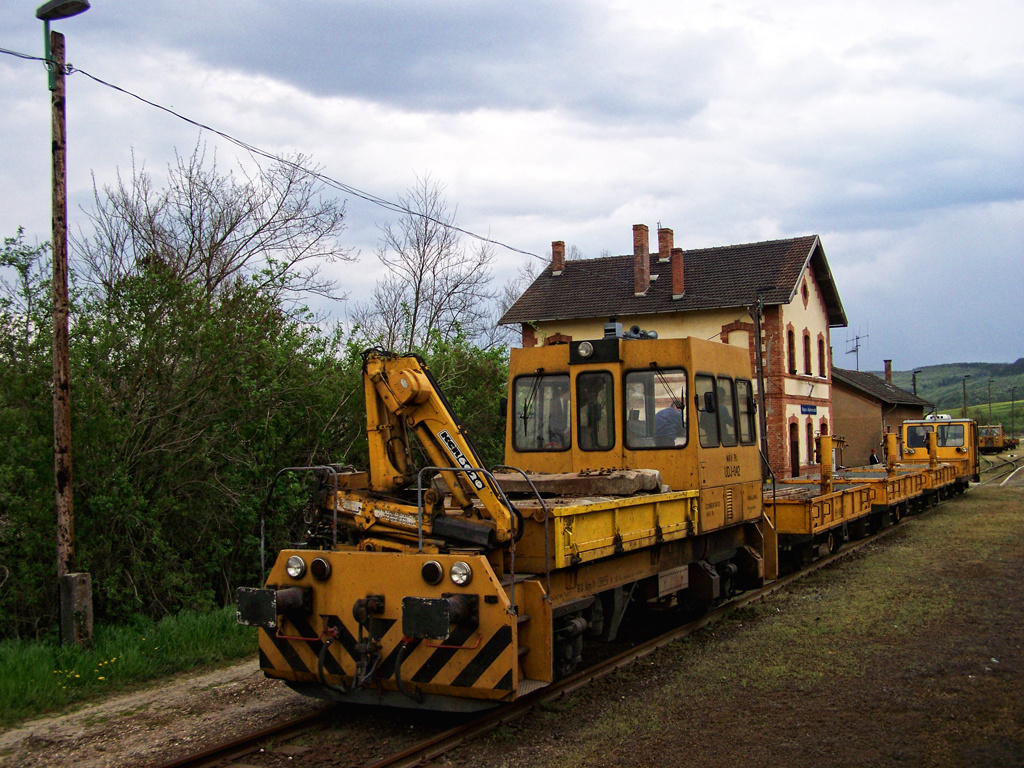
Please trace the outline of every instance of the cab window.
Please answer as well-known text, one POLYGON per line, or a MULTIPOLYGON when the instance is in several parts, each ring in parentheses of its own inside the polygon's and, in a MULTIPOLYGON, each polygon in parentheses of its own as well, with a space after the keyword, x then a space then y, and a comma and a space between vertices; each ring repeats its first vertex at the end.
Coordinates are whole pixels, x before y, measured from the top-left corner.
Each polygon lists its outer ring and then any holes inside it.
POLYGON ((517 377, 513 385, 513 396, 514 410, 512 415, 513 443, 515 450, 523 452, 538 451, 563 451, 569 449, 571 441, 570 406, 569 398, 570 386, 568 373, 555 375, 517 377))
POLYGON ((714 377, 709 375, 696 375, 695 380, 695 406, 697 410, 697 417, 700 445, 704 447, 713 447, 719 445, 719 430, 716 400, 716 382, 714 377))
POLYGON ((756 442, 755 413, 752 386, 750 380, 737 379, 735 383, 736 387, 737 419, 740 443, 746 445, 754 444, 756 442))
POLYGON ((612 375, 606 371, 580 373, 577 377, 576 400, 577 404, 578 446, 585 451, 609 450, 615 446, 615 426, 613 417, 614 401, 614 385, 612 375))
POLYGON ((940 447, 962 447, 964 444, 964 436, 965 430, 963 424, 938 425, 937 444, 940 447))
POLYGON ((912 448, 928 448, 928 435, 932 430, 932 425, 911 425, 907 427, 907 447, 912 448))
POLYGON ((626 409, 625 443, 630 450, 686 446, 688 439, 687 392, 687 372, 683 369, 658 369, 628 372, 625 379, 626 409))
POLYGON ((736 411, 734 382, 731 378, 723 377, 717 377, 717 406, 721 445, 726 446, 737 446, 736 411))

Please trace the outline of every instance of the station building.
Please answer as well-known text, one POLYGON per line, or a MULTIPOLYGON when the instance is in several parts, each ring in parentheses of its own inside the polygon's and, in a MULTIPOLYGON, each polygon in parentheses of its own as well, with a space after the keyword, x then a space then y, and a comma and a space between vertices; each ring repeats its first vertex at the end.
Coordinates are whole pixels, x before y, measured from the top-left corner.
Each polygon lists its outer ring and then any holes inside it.
POLYGON ((796 476, 816 468, 815 434, 833 434, 832 371, 830 328, 847 326, 847 319, 818 235, 746 244, 687 250, 675 247, 673 229, 658 227, 656 251, 651 251, 648 226, 640 224, 633 226, 633 254, 587 259, 565 259, 565 242, 552 242, 552 261, 502 317, 499 323, 520 325, 523 347, 569 342, 574 339, 601 338, 606 322, 619 322, 626 328, 636 325, 665 339, 692 336, 747 348, 750 353, 752 379, 757 387, 757 360, 760 355, 765 391, 765 409, 768 460, 778 478, 796 476), (755 322, 760 319, 760 341, 755 336, 755 322))

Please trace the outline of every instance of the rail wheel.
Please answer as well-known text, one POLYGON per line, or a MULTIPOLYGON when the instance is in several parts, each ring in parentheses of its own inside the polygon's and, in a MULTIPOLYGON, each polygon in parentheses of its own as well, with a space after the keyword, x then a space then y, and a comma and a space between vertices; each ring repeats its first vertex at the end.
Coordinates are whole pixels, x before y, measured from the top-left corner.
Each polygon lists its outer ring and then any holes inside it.
POLYGON ((839 550, 843 542, 843 537, 841 529, 836 528, 829 531, 826 537, 826 546, 829 554, 833 554, 839 550))

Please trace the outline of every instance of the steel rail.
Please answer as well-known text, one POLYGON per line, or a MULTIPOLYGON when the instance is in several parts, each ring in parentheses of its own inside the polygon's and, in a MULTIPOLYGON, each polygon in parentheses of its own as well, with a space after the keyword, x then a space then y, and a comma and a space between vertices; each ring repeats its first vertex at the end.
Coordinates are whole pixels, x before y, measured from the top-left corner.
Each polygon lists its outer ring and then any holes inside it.
POLYGON ((204 768, 208 766, 229 765, 241 758, 251 755, 259 749, 262 742, 270 738, 293 737, 313 728, 331 712, 333 708, 326 708, 319 711, 271 725, 260 730, 160 764, 159 768, 204 768))

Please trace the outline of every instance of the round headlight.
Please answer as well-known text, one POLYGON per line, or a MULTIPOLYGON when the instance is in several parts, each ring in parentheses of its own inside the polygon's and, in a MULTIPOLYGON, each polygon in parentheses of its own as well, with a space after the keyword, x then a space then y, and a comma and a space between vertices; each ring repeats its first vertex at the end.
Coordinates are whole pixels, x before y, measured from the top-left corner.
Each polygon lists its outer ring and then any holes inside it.
POLYGON ((472 577, 472 569, 468 563, 461 561, 457 561, 450 567, 449 575, 453 583, 459 586, 464 586, 470 584, 472 577))
POLYGON ((323 581, 328 579, 331 573, 331 566, 329 561, 322 557, 316 557, 310 565, 310 571, 313 577, 319 580, 323 581))
POLYGON ((286 563, 286 572, 288 576, 294 579, 300 579, 305 575, 306 569, 305 563, 301 557, 297 556, 290 556, 286 563))
POLYGON ((593 353, 594 349, 592 343, 588 341, 584 341, 578 345, 578 353, 580 357, 585 358, 589 358, 593 353))
POLYGON ((436 561, 432 560, 423 564, 421 568, 421 575, 424 581, 431 585, 438 585, 443 579, 444 574, 441 564, 436 561))

